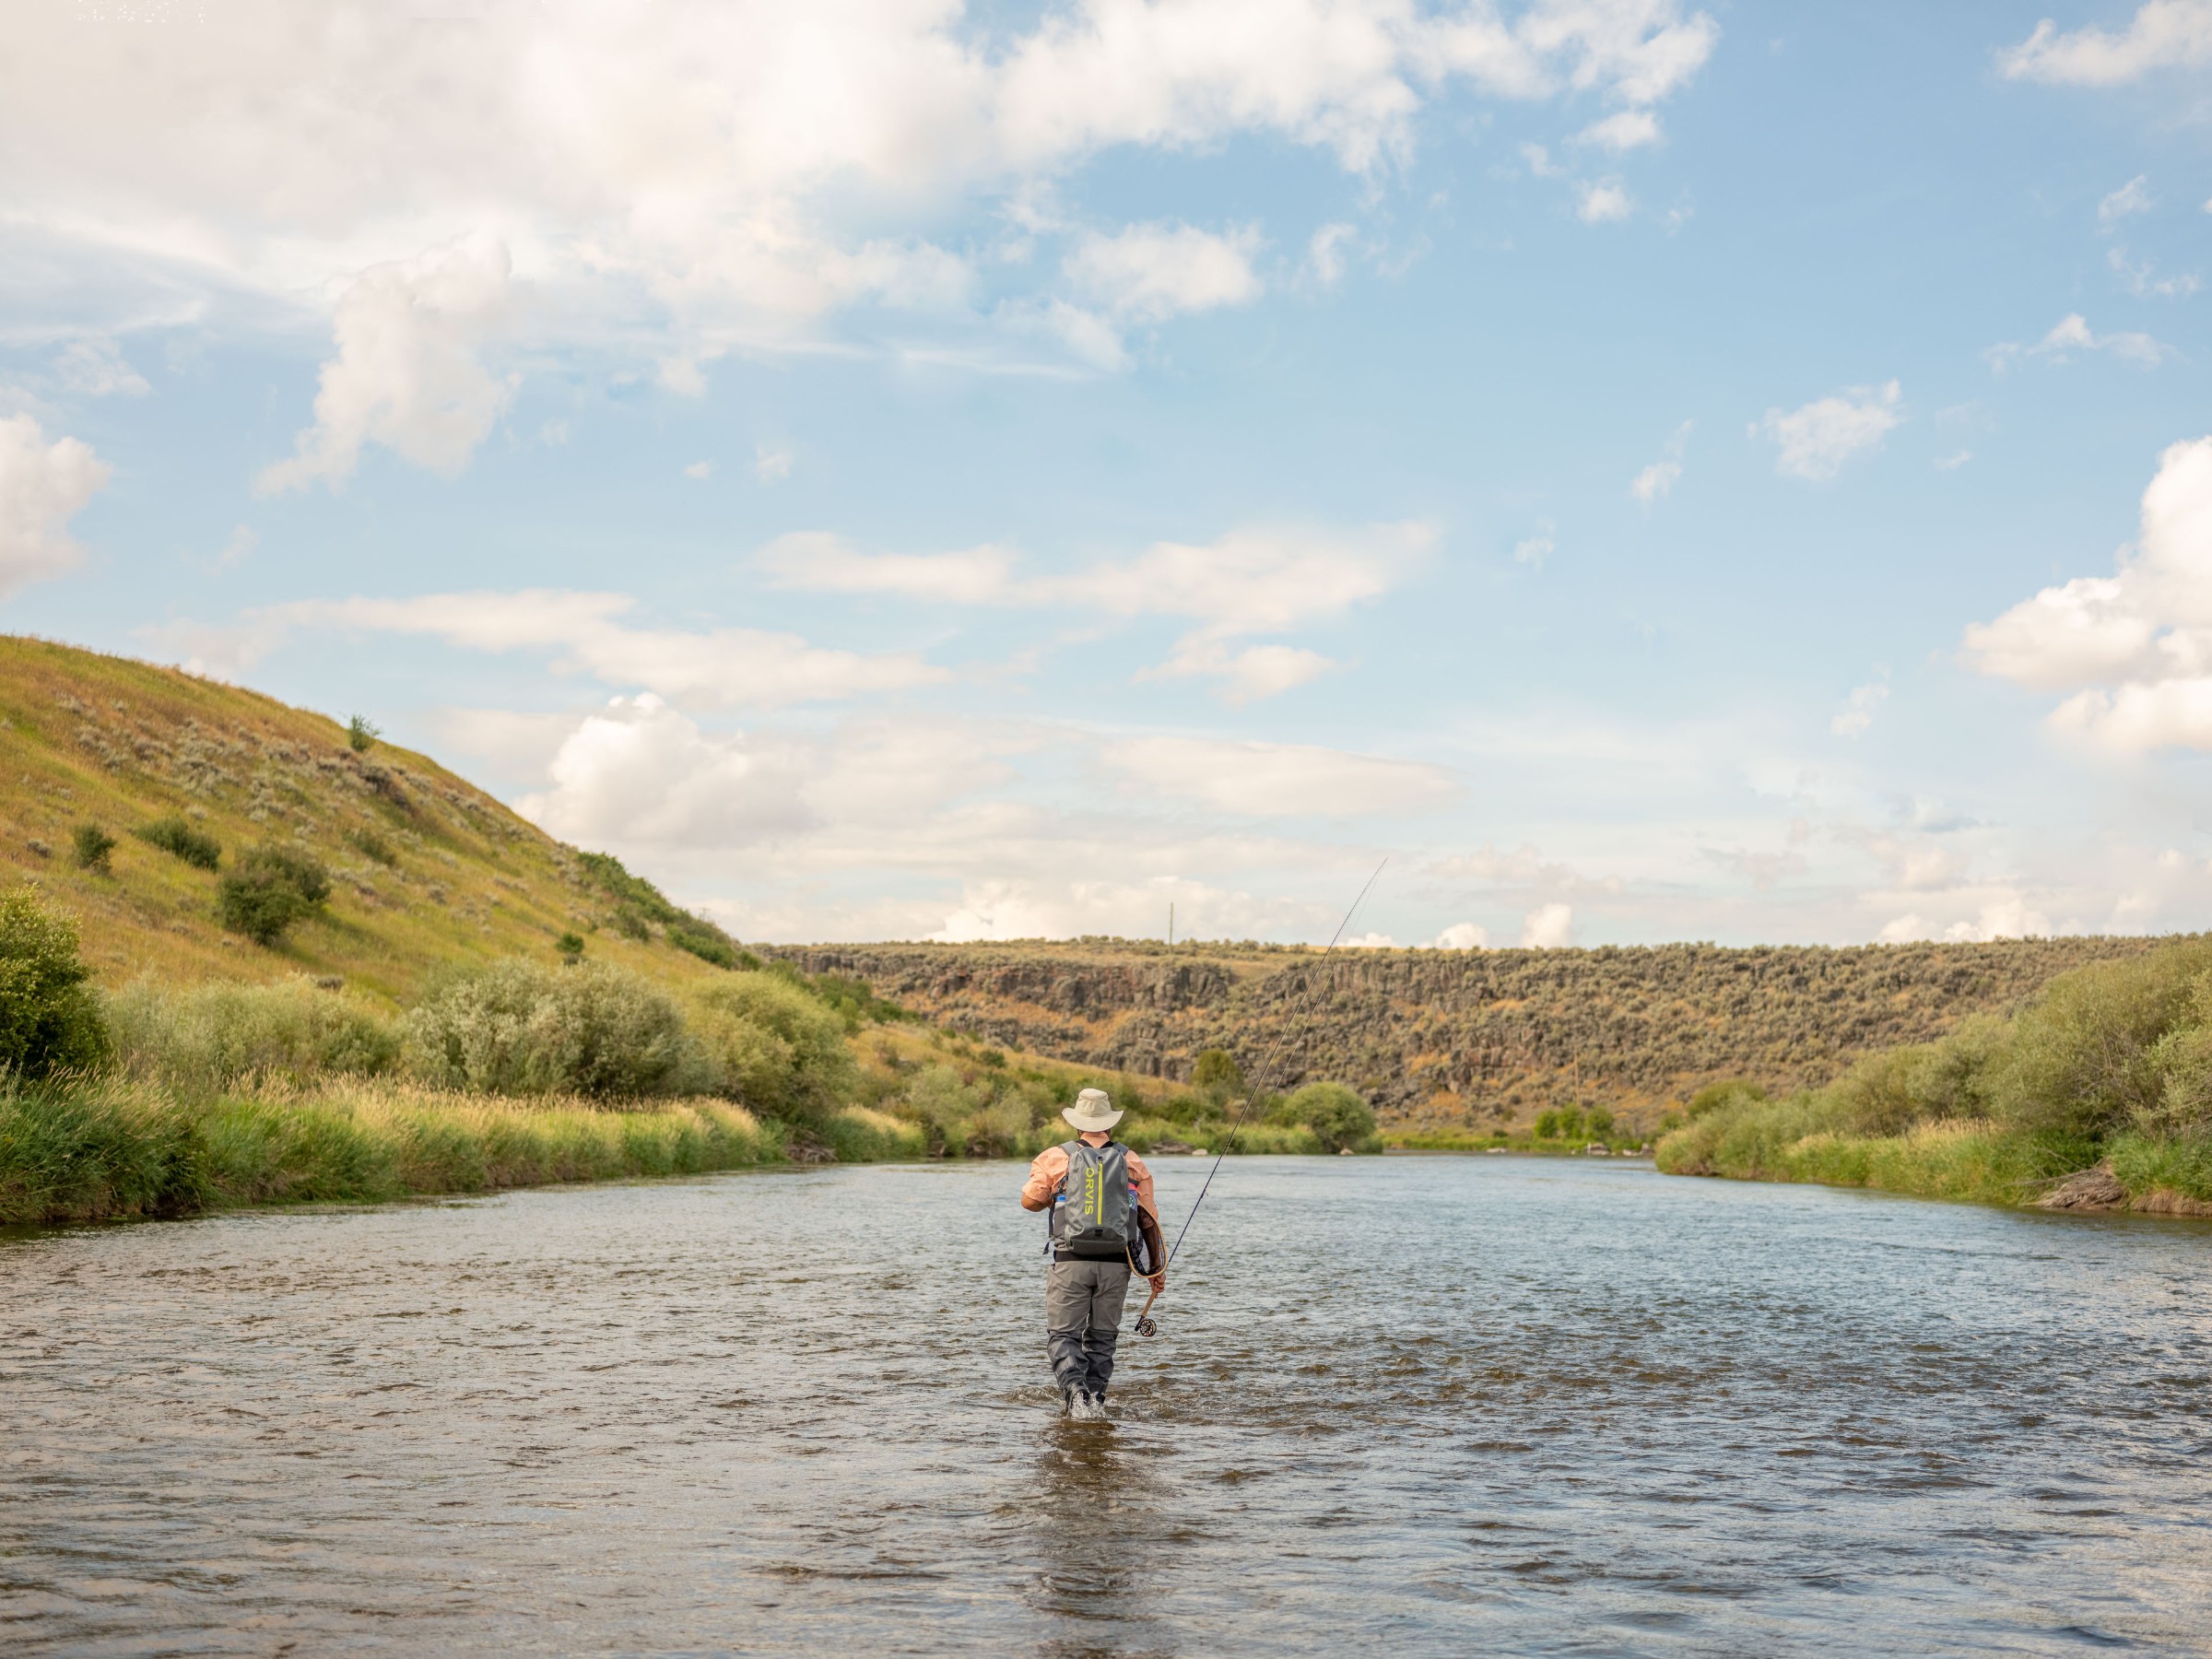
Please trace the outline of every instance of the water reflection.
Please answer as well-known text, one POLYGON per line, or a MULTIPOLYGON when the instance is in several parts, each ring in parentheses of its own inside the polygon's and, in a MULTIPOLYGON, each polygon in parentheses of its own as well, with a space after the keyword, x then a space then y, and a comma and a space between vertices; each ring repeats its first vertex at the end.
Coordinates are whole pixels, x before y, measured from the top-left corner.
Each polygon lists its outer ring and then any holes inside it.
MULTIPOLYGON (((1016 1651, 1047 1655, 1390 1652, 1662 1653, 2200 1651, 2206 1628, 2212 1323, 2199 1292, 2212 1230, 2186 1224, 2019 1216, 1816 1191, 1666 1181, 1645 1171, 1501 1160, 1252 1160, 1224 1172, 1152 1339, 1124 1341, 1112 1426, 1061 1420, 1043 1358, 1041 1265, 1005 1167, 839 1171, 547 1193, 396 1210, 254 1215, 0 1241, 0 1385, 13 1431, 0 1453, 0 1630, 13 1649, 463 1652, 522 1645, 641 1652, 1016 1651), (978 1259, 916 1258, 915 1239, 979 1240, 978 1259)), ((1159 1171, 1171 1214, 1198 1176, 1159 1171)))

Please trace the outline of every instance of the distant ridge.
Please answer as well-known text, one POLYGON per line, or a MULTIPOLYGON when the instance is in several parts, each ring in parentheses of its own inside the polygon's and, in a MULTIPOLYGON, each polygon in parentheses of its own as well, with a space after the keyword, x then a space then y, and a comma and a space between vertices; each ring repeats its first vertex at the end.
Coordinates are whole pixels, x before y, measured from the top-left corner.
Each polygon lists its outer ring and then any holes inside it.
POLYGON ((1568 949, 1316 951, 1290 947, 1089 939, 1065 944, 815 946, 773 950, 808 971, 850 974, 927 1018, 995 1041, 1079 1062, 1182 1081, 1206 1049, 1227 1048, 1249 1066, 1281 1036, 1279 1088, 1313 1077, 1344 1080, 1370 1095, 1394 1126, 1522 1123, 1543 1107, 1577 1100, 1630 1109, 1680 1100, 1720 1077, 1750 1077, 1777 1091, 1827 1082, 1860 1053, 1939 1036, 1965 1016, 2013 1010, 2058 973, 2097 960, 2139 954, 2158 939, 2101 936, 1849 947, 1684 945, 1568 949))
POLYGON ((428 757, 379 742, 357 753, 335 720, 179 670, 19 636, 0 636, 0 879, 32 878, 79 919, 87 959, 112 987, 145 972, 182 979, 267 979, 296 972, 345 979, 359 989, 406 1004, 439 969, 512 954, 549 960, 562 933, 583 936, 586 953, 672 982, 712 974, 736 958, 736 944, 712 924, 684 912, 611 858, 567 847, 428 757), (196 867, 132 833, 170 817, 220 842, 226 869, 245 848, 269 841, 309 851, 334 878, 325 916, 299 924, 275 948, 264 948, 219 927, 213 900, 218 874, 196 867), (70 853, 73 830, 92 822, 116 839, 107 875, 77 868, 70 853))

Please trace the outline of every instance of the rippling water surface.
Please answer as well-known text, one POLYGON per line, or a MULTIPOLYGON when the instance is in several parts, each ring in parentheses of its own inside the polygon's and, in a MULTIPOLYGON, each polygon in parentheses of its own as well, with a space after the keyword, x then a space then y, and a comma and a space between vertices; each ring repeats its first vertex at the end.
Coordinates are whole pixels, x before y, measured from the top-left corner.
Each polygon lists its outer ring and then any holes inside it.
MULTIPOLYGON (((1009 1652, 1057 1656, 1326 1652, 1630 1653, 2204 1652, 2212 1637, 2212 1230, 2200 1224, 2031 1216, 1821 1190, 1684 1181, 1599 1163, 1412 1159, 1238 1160, 1224 1168, 1151 1342, 1126 1336, 1112 1427, 1058 1421, 1042 1359, 1041 1224, 1015 1207, 1019 1166, 880 1167, 536 1192, 415 1207, 254 1214, 0 1241, 0 1644, 18 1652, 1009 1652)), ((1160 1170, 1163 1206, 1179 1218, 1205 1166, 1178 1159, 1160 1170)))

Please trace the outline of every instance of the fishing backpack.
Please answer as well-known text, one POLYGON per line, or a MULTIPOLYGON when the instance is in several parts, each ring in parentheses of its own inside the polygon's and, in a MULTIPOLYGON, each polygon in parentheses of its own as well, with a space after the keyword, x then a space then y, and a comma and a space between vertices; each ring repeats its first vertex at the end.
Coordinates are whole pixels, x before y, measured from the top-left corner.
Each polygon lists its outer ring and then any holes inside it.
POLYGON ((1127 1149, 1114 1141, 1099 1147, 1077 1139, 1063 1146, 1070 1161, 1051 1213, 1051 1244, 1055 1259, 1126 1261, 1136 1235, 1134 1199, 1126 1164, 1127 1149))

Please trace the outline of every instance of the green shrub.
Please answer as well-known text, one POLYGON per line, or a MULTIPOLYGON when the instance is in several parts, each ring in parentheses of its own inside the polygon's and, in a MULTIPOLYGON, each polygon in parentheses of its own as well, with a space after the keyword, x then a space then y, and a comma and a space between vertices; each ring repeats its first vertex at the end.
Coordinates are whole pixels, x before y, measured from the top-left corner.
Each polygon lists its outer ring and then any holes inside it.
POLYGON ((1992 1106, 1997 1117, 2032 1132, 2095 1137, 2142 1119, 2157 1122, 2163 1112, 2167 1067, 2182 1058, 2176 1047, 2160 1048, 2161 1038, 2191 1023, 2198 978, 2212 968, 2212 940, 2191 940, 2126 960, 2098 964, 2062 975, 2013 1020, 2009 1043, 1991 1079, 1992 1106))
POLYGON ((670 944, 715 966, 734 970, 737 967, 737 954, 734 947, 719 931, 703 924, 690 923, 688 919, 667 924, 666 935, 670 944))
POLYGON ((1767 1090, 1756 1082, 1741 1079, 1727 1079, 1708 1085, 1695 1093, 1687 1104, 1687 1116, 1694 1121, 1714 1112, 1732 1107, 1745 1100, 1765 1100, 1767 1090))
POLYGON ((195 867, 211 871, 218 867, 221 845, 216 839, 196 830, 182 816, 171 816, 143 826, 133 832, 140 839, 195 867))
POLYGON ((846 1042, 844 1023, 838 1014, 786 979, 769 973, 740 971, 700 987, 692 996, 693 1028, 719 1079, 717 1087, 752 1109, 791 1123, 816 1124, 855 1099, 859 1069, 846 1042))
POLYGON ((407 1069, 434 1087, 510 1095, 566 1092, 608 1101, 707 1090, 715 1074, 674 1000, 636 975, 611 964, 587 962, 569 970, 511 959, 442 978, 406 1017, 403 1047, 407 1069))
POLYGON ((35 889, 27 884, 0 895, 0 1072, 19 1078, 39 1078, 60 1070, 90 1068, 109 1056, 111 1041, 78 952, 78 935, 73 920, 42 905, 35 889))
POLYGON ((554 947, 558 956, 567 964, 573 965, 580 960, 585 948, 585 941, 581 935, 571 931, 561 934, 555 942, 554 947))
POLYGON ((242 935, 265 947, 273 946, 294 923, 320 912, 331 890, 327 873, 316 858, 298 849, 272 843, 250 849, 218 883, 218 915, 224 928, 242 935))
POLYGON ((1556 1139, 1560 1135, 1561 1113, 1558 1108, 1547 1108, 1538 1112, 1534 1120, 1533 1132, 1536 1138, 1546 1140, 1556 1139))
POLYGON ((350 717, 347 729, 347 746, 356 753, 366 753, 382 735, 381 729, 364 716, 357 713, 350 717))
POLYGON ((965 1143, 968 1120, 989 1100, 989 1092, 964 1084, 958 1071, 948 1065, 937 1064, 925 1066, 909 1081, 902 1102, 907 1113, 916 1119, 926 1131, 932 1151, 960 1147, 965 1143))
POLYGON ((330 1076, 376 1076, 392 1070, 400 1052, 399 1024, 355 999, 295 977, 273 984, 210 983, 177 988, 142 978, 105 1001, 118 1057, 135 1075, 158 1081, 188 1097, 212 1095, 247 1082, 309 1082, 330 1076))
POLYGON ((111 873, 111 855, 116 844, 115 839, 98 824, 88 822, 77 825, 72 832, 74 861, 79 868, 103 875, 111 873))
POLYGON ((1312 1131, 1323 1151, 1332 1153, 1347 1148, 1359 1148, 1376 1141, 1377 1122, 1374 1112, 1355 1091, 1338 1083, 1314 1082, 1297 1089, 1287 1101, 1289 1121, 1312 1131))

